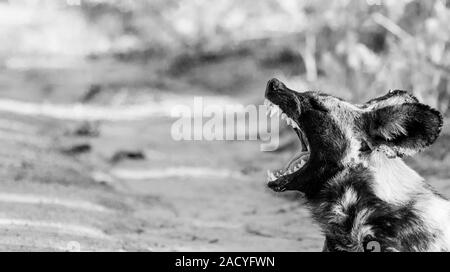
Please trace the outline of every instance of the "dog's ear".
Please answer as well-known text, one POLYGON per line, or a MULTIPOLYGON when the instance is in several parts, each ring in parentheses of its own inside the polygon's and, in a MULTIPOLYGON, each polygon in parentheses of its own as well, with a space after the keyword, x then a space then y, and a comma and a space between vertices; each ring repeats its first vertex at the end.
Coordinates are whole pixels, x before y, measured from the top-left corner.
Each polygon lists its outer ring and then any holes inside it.
POLYGON ((443 121, 442 115, 438 111, 433 109, 426 105, 419 103, 403 103, 405 104, 391 105, 371 110, 363 115, 364 129, 368 137, 368 142, 372 149, 378 149, 383 151, 390 156, 397 156, 412 155, 420 151, 434 142, 438 137, 442 127, 443 121))

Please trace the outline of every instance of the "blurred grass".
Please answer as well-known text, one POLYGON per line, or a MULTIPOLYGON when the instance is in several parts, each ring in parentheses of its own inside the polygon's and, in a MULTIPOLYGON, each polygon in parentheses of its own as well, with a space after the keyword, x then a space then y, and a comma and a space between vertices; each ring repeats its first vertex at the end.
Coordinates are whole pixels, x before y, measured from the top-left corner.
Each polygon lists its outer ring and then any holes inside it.
POLYGON ((350 0, 329 2, 324 0, 315 1, 275 0, 250 1, 224 0, 171 0, 167 1, 157 0, 122 1, 116 0, 46 1, 0 1, 0 26, 0 36, 4 42, 0 46, 0 67, 16 69, 73 67, 82 62, 108 58, 135 64, 149 63, 170 76, 193 76, 188 80, 216 92, 228 92, 244 85, 256 77, 254 73, 270 67, 268 74, 276 74, 295 84, 302 82, 299 86, 338 94, 356 101, 367 99, 391 89, 404 89, 412 91, 422 100, 449 114, 450 94, 449 82, 450 72, 449 38, 450 34, 450 0, 421 1, 417 0, 386 0, 368 1, 350 0))

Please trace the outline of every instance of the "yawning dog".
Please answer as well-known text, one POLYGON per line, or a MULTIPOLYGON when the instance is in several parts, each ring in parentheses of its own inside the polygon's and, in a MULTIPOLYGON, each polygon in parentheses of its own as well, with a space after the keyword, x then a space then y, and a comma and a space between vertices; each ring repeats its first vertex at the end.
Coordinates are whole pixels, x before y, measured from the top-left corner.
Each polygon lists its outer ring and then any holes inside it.
POLYGON ((371 242, 375 242, 381 251, 450 251, 450 203, 425 183, 421 176, 405 164, 401 158, 415 154, 433 143, 440 133, 443 123, 441 114, 428 106, 420 103, 417 98, 405 91, 394 90, 381 97, 371 100, 364 104, 355 105, 333 96, 318 92, 297 92, 288 88, 277 79, 271 79, 267 85, 265 103, 272 115, 277 114, 294 129, 301 143, 301 149, 283 169, 268 172, 269 187, 278 192, 292 190, 303 192, 314 218, 320 226, 325 236, 324 251, 365 251, 371 242))

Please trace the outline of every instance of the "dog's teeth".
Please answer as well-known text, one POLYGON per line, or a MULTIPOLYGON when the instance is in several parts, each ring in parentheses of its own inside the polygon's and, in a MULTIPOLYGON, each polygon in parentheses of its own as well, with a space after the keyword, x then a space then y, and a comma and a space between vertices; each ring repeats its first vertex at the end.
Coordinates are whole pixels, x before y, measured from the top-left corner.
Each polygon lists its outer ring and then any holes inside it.
POLYGON ((291 119, 289 119, 289 125, 294 128, 299 128, 296 122, 291 119))
POLYGON ((283 120, 287 118, 287 115, 284 113, 281 114, 281 119, 283 120))
POLYGON ((276 180, 276 178, 274 174, 269 169, 267 172, 268 177, 268 181, 272 181, 276 180))
POLYGON ((267 173, 270 181, 272 181, 276 180, 276 177, 272 171, 268 170, 267 173))

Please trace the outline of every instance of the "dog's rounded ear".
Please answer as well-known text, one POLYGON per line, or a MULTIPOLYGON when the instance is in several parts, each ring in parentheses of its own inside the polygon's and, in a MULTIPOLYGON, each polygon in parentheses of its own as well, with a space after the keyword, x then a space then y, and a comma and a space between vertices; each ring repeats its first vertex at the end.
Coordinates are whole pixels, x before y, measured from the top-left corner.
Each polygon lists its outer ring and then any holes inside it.
POLYGON ((434 142, 439 135, 443 124, 443 119, 441 113, 426 105, 419 103, 403 103, 405 104, 392 105, 376 109, 365 113, 363 116, 364 129, 368 137, 370 145, 386 153, 391 156, 395 155, 399 156, 412 155, 420 151, 434 142))

